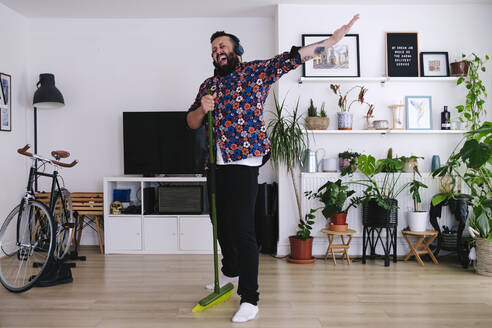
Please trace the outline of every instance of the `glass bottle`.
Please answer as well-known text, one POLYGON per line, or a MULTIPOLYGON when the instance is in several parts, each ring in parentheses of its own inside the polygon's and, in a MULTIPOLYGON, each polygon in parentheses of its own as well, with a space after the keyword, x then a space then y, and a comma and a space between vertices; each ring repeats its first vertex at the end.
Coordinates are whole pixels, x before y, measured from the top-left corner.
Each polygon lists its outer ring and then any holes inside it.
POLYGON ((441 112, 441 130, 450 130, 451 126, 451 121, 450 112, 447 110, 448 106, 444 106, 444 110, 445 111, 441 112))

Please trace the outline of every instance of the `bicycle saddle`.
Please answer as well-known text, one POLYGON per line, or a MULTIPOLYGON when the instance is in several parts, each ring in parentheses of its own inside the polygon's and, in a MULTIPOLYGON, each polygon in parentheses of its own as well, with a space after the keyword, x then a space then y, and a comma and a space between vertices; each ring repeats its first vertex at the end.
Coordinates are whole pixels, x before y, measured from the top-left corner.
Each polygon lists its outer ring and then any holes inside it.
POLYGON ((60 150, 56 150, 58 151, 52 151, 51 154, 54 157, 58 160, 58 159, 63 158, 68 158, 70 155, 70 153, 66 151, 60 150))

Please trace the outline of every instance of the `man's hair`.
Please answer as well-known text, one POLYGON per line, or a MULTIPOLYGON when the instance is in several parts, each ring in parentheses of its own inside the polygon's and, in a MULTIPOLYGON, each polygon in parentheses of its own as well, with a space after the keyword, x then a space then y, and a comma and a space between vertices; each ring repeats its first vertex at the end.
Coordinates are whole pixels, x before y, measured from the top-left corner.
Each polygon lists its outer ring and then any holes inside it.
POLYGON ((236 46, 239 44, 239 39, 235 36, 231 34, 227 33, 223 31, 215 31, 217 32, 213 33, 210 39, 210 43, 211 43, 217 38, 222 36, 226 36, 229 37, 235 47, 236 46))

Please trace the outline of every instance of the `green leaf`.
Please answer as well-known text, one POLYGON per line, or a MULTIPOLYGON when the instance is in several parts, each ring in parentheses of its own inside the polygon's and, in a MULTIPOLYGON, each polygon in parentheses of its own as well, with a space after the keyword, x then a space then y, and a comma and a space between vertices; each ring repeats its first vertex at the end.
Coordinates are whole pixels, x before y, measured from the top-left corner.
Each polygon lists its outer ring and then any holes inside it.
POLYGON ((375 171, 376 165, 376 161, 374 157, 370 155, 369 156, 365 155, 361 155, 358 159, 358 165, 359 169, 364 175, 369 176, 373 175, 375 171))
POLYGON ((488 61, 489 60, 489 56, 487 55, 485 55, 485 59, 488 61))
POLYGON ((449 194, 445 193, 441 193, 434 196, 433 195, 432 201, 432 205, 436 206, 437 205, 443 202, 449 198, 450 196, 449 194))
POLYGON ((457 81, 457 85, 459 85, 464 82, 465 78, 464 80, 464 77, 460 77, 457 81))
POLYGON ((476 222, 479 230, 483 238, 489 236, 490 230, 490 226, 488 218, 485 211, 480 207, 473 209, 476 218, 476 222))

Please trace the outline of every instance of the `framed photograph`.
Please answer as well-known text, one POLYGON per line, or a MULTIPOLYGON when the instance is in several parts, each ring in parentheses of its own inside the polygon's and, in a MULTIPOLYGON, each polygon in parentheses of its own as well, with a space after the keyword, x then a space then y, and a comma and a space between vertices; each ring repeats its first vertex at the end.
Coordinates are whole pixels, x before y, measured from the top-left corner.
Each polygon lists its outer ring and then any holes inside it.
POLYGON ((386 32, 386 75, 390 77, 419 77, 418 35, 418 32, 386 32))
POLYGON ((431 96, 405 96, 406 120, 406 130, 432 130, 432 105, 431 96))
POLYGON ((420 73, 422 77, 446 77, 450 76, 449 71, 448 52, 420 52, 420 73))
POLYGON ((11 76, 7 74, 0 73, 0 87, 1 91, 0 108, 0 131, 12 131, 12 114, 11 105, 12 101, 11 80, 11 76))
MULTIPOLYGON (((327 49, 322 49, 317 56, 303 64, 303 77, 360 77, 359 46, 359 34, 348 34, 335 45, 327 49)), ((304 46, 312 44, 329 38, 332 34, 302 34, 302 45, 304 46)))

